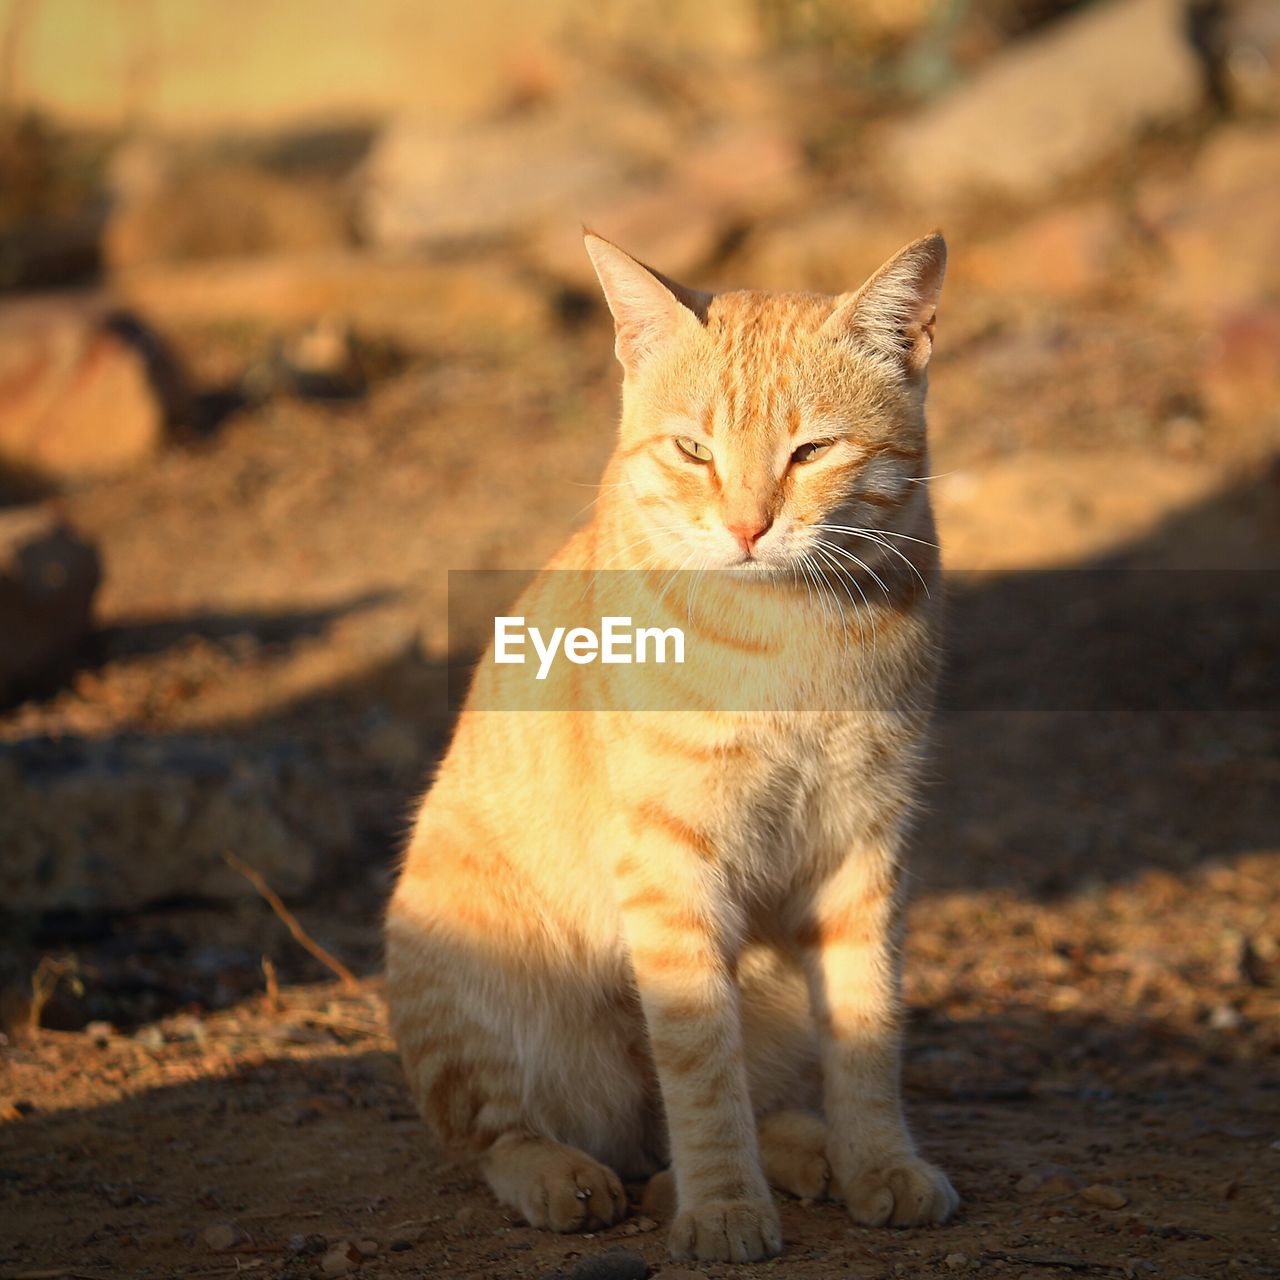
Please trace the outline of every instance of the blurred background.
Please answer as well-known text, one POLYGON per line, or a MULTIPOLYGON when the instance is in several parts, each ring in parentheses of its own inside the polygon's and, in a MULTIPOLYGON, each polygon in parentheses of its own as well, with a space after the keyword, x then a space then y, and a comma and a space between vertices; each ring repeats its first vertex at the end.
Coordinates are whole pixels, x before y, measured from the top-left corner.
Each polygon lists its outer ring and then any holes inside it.
MULTIPOLYGON (((848 290, 905 242, 940 226, 952 249, 931 379, 932 485, 955 596, 953 654, 916 871, 909 995, 920 1019, 936 1018, 914 1084, 928 1094, 983 1075, 993 1033, 1003 1040, 1001 1067, 1041 1100, 1110 1088, 1154 1059, 1242 1073, 1220 1098, 1236 1097, 1276 1046, 1280 957, 1276 569, 1280 560, 1280 6, 1269 0, 596 0, 475 0, 463 6, 404 0, 0 0, 0 913, 0 996, 17 1118, 46 1107, 104 1108, 134 1078, 208 1075, 209 1027, 224 1027, 222 1067, 257 1053, 282 996, 327 976, 222 855, 233 852, 290 902, 309 931, 366 982, 379 966, 378 917, 412 807, 447 739, 448 569, 534 568, 582 517, 612 443, 618 391, 611 327, 580 242, 584 222, 665 272, 699 287, 848 290), (1108 695, 1018 700, 1069 671, 1108 695), (1168 699, 1107 702, 1157 664, 1168 699), (1111 593, 1060 584, 1128 572, 1111 593)), ((313 1000, 277 1053, 386 1053, 375 1013, 336 1022, 313 1000)), ((403 1112, 393 1072, 378 1085, 403 1112)))

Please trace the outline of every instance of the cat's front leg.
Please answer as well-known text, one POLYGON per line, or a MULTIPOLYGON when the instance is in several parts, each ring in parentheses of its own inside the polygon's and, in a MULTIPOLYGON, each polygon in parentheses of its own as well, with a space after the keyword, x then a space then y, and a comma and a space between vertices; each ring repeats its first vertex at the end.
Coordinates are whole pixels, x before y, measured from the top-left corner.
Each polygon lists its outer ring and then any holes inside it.
POLYGON ((701 861, 710 856, 704 842, 671 815, 644 822, 640 848, 619 863, 620 904, 625 933, 646 1020, 666 1116, 677 1194, 677 1212, 669 1239, 673 1258, 746 1263, 780 1253, 782 1244, 778 1214, 761 1167, 745 1066, 737 989, 723 941, 723 916, 710 887, 715 878, 701 861))
POLYGON ((946 1221, 960 1202, 944 1172, 918 1156, 902 1111, 900 1091, 900 1047, 899 866, 892 845, 861 847, 818 889, 795 934, 804 959, 821 1046, 825 1109, 829 1127, 828 1156, 835 1184, 855 1220, 865 1225, 921 1225, 946 1221))

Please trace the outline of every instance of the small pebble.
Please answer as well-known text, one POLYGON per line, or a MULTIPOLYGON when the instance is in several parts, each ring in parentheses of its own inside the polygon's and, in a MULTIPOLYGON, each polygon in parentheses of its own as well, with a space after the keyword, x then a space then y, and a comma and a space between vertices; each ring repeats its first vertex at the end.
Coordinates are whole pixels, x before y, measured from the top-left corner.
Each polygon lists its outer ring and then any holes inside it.
POLYGON ((957 1252, 946 1255, 944 1262, 947 1267, 952 1270, 959 1270, 967 1268, 969 1264, 969 1259, 967 1255, 961 1252, 957 1252))
POLYGON ((570 1280, 645 1280, 649 1270, 648 1264, 639 1252, 629 1249, 616 1248, 596 1256, 584 1257, 575 1263, 568 1273, 570 1280))
POLYGON ((329 1242, 325 1236, 314 1233, 310 1234, 298 1233, 289 1238, 286 1244, 286 1251, 291 1254, 298 1255, 313 1255, 322 1253, 328 1248, 329 1242))
POLYGON ((1238 1030, 1243 1024, 1243 1019, 1239 1012, 1229 1005, 1221 1004, 1211 1010, 1208 1021, 1208 1025, 1212 1030, 1223 1031, 1229 1031, 1238 1030))
POLYGON ((1094 1205, 1111 1210, 1115 1210, 1125 1207, 1129 1202, 1127 1196, 1114 1187, 1100 1184, 1094 1184, 1084 1188, 1080 1193, 1081 1198, 1094 1205))
POLYGON ((454 1221, 457 1227, 461 1230, 470 1232, 478 1228, 482 1222, 482 1212, 474 1205, 465 1205, 457 1211, 454 1221))
POLYGON ((350 1241, 342 1241, 331 1247, 320 1260, 321 1271, 326 1275, 341 1275, 358 1269, 361 1264, 361 1254, 350 1241))
POLYGON ((209 1248, 217 1252, 229 1251, 248 1242, 249 1236, 244 1230, 234 1223, 221 1223, 208 1227, 202 1234, 202 1239, 209 1248))
POLYGON ((1045 1164, 1033 1168, 1016 1183, 1015 1189, 1021 1194, 1045 1198, 1070 1194, 1080 1188, 1080 1181, 1071 1170, 1063 1166, 1052 1164, 1045 1164))
POLYGON ((369 1258, 377 1256, 379 1250, 379 1246, 377 1241, 370 1239, 363 1239, 355 1242, 355 1248, 362 1258, 369 1258))

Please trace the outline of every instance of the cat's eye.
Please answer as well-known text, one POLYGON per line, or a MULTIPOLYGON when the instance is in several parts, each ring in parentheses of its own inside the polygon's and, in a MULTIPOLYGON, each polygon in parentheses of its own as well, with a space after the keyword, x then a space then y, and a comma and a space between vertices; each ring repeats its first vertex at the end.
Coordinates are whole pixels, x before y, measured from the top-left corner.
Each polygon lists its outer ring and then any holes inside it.
POLYGON ((812 461, 829 451, 834 441, 814 441, 802 445, 793 452, 790 460, 794 463, 804 463, 812 461))
POLYGON ((697 461, 705 463, 712 461, 712 454, 709 448, 701 443, 690 438, 677 436, 673 439, 678 448, 687 456, 697 461))

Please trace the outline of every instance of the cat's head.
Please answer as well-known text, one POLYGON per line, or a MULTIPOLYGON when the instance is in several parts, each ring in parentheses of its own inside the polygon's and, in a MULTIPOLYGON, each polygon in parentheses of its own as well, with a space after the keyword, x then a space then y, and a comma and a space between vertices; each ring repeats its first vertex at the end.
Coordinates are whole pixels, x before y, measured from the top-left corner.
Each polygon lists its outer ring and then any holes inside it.
POLYGON ((912 507, 924 502, 925 439, 923 410, 935 312, 945 268, 945 242, 934 233, 903 248, 856 291, 836 296, 735 291, 711 295, 681 287, 590 232, 585 241, 616 323, 616 352, 625 372, 620 445, 613 473, 615 501, 632 504, 633 524, 646 534, 630 561, 634 566, 792 570, 806 555, 822 557, 821 543, 845 539, 836 529, 885 530, 909 521, 912 507))

